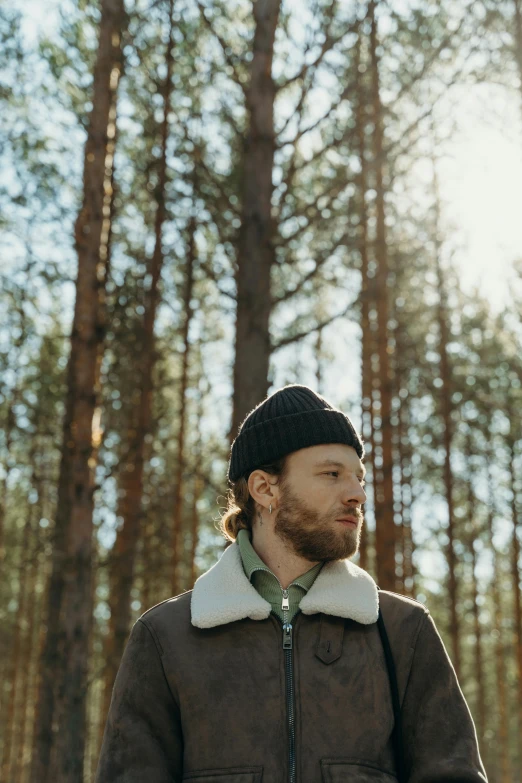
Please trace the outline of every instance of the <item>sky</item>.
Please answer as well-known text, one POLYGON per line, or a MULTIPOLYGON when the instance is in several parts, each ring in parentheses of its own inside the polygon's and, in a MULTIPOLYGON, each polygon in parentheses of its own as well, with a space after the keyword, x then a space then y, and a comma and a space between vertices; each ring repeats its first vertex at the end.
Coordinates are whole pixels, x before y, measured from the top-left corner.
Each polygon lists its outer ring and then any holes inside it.
POLYGON ((462 246, 455 259, 460 268, 462 285, 469 290, 478 282, 481 291, 489 297, 492 308, 498 312, 507 300, 513 281, 512 262, 522 259, 522 115, 518 94, 507 94, 503 87, 485 89, 478 86, 472 90, 468 88, 459 104, 457 115, 459 130, 451 142, 446 143, 447 154, 440 162, 441 193, 444 203, 444 218, 448 226, 452 227, 462 246))

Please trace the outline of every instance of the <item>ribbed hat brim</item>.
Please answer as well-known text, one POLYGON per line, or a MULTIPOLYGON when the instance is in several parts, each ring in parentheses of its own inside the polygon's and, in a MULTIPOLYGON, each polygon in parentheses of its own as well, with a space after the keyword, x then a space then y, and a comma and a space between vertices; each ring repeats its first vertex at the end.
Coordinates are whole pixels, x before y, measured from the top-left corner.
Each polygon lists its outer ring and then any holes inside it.
POLYGON ((326 443, 342 443, 353 447, 361 459, 365 456, 363 443, 348 417, 341 411, 333 409, 325 409, 317 408, 268 419, 242 430, 234 442, 232 447, 228 475, 229 481, 236 481, 240 476, 245 475, 254 469, 279 459, 288 454, 303 448, 326 443))

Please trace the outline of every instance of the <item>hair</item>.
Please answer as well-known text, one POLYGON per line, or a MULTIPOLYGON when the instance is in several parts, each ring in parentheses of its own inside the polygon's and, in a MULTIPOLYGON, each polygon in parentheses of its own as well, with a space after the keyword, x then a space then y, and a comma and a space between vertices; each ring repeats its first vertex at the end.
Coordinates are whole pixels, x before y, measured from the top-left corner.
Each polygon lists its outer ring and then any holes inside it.
MULTIPOLYGON (((250 493, 248 486, 248 479, 252 471, 232 482, 227 494, 227 507, 219 521, 219 529, 228 542, 232 543, 236 540, 239 530, 246 529, 251 531, 256 509, 256 502, 250 493)), ((253 470, 261 470, 278 477, 280 483, 283 483, 287 473, 287 458, 285 456, 266 465, 259 466, 253 470)))

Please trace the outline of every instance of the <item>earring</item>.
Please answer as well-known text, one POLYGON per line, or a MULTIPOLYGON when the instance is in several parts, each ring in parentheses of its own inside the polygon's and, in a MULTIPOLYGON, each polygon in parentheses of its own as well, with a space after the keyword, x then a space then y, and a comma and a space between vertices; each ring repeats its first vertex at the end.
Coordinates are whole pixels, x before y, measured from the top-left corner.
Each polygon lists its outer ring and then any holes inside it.
POLYGON ((270 504, 269 509, 270 516, 272 513, 272 504, 270 504))

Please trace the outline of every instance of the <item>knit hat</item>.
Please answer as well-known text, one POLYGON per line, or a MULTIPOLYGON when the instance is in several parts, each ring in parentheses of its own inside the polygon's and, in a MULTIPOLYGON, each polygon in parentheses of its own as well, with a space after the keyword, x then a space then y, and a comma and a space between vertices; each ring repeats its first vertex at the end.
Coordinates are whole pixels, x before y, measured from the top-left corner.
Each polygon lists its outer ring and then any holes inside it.
POLYGON ((306 447, 328 443, 343 443, 353 447, 361 459, 365 456, 363 442, 348 416, 333 406, 307 386, 292 384, 281 388, 268 397, 249 413, 239 428, 238 434, 232 445, 227 477, 231 482, 259 467, 277 460, 290 453, 306 447))

